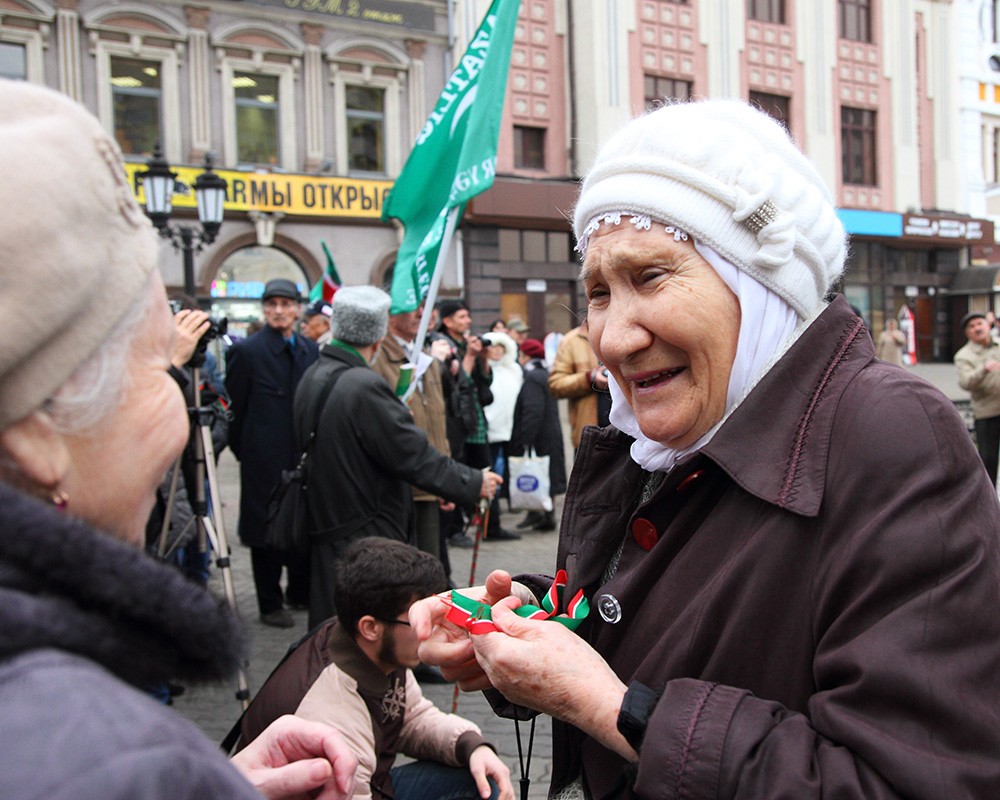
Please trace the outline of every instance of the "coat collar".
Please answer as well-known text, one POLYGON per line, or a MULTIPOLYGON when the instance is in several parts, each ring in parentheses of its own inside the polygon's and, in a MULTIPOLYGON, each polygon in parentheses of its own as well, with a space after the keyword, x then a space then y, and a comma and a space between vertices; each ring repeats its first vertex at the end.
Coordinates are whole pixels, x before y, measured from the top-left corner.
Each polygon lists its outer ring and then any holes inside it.
POLYGON ((861 320, 840 295, 814 321, 734 411, 701 453, 716 462, 735 482, 760 499, 803 516, 816 517, 823 501, 833 424, 841 396, 850 382, 874 357, 874 346, 861 320))
POLYGON ((343 362, 351 366, 358 366, 369 367, 371 366, 358 355, 331 344, 326 344, 321 350, 321 354, 343 362))
POLYGON ((233 674, 243 659, 244 645, 239 622, 223 601, 186 579, 176 568, 155 560, 143 552, 0 483, 0 638, 0 659, 38 648, 57 648, 89 658, 134 685, 147 687, 170 678, 199 681, 216 680, 233 674))

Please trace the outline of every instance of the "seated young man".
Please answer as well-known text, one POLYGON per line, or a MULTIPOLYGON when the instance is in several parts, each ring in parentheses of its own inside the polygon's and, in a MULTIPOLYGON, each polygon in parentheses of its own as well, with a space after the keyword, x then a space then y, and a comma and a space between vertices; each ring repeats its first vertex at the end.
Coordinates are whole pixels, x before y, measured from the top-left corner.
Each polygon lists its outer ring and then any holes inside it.
POLYGON ((358 759, 355 798, 410 800, 475 800, 489 797, 514 800, 509 771, 472 722, 443 712, 425 698, 411 670, 420 663, 417 654, 419 640, 406 619, 412 602, 448 588, 440 560, 398 541, 370 536, 351 544, 336 565, 335 603, 340 615, 321 624, 272 673, 251 704, 241 723, 240 746, 254 739, 275 717, 288 713, 328 723, 340 731, 358 759), (420 760, 393 768, 397 752, 420 760))

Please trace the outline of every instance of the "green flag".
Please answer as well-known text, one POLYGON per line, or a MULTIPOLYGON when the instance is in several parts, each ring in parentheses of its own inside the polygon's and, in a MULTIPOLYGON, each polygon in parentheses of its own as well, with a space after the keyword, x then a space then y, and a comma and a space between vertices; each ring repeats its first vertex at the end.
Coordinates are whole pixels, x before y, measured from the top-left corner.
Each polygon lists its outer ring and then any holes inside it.
POLYGON ((332 256, 325 242, 325 240, 320 242, 326 256, 327 264, 323 277, 312 287, 309 297, 310 302, 322 299, 328 302, 332 301, 333 296, 337 290, 341 287, 342 282, 338 273, 332 256))
POLYGON ((442 91, 383 207, 382 219, 397 218, 405 225, 405 235, 396 260, 391 290, 393 314, 416 309, 426 295, 437 260, 449 211, 456 207, 460 216, 467 201, 492 186, 495 174, 497 145, 511 52, 520 0, 494 0, 482 23, 442 91))

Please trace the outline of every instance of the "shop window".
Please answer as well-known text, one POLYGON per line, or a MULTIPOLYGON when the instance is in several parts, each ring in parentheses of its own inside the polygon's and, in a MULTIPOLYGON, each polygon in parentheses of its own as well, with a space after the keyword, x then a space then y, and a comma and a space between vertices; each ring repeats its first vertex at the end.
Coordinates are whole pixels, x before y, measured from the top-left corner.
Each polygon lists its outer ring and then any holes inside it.
POLYGON ((514 165, 516 169, 522 169, 545 170, 545 139, 546 129, 544 128, 514 125, 514 165))
POLYGON ((345 90, 345 104, 348 156, 348 168, 351 173, 360 172, 386 174, 385 145, 384 133, 385 127, 385 92, 383 88, 355 85, 346 85, 345 90))
POLYGON ((237 162, 243 164, 276 165, 280 163, 280 129, 279 118, 280 108, 279 97, 280 89, 278 77, 273 75, 234 72, 231 82, 234 97, 237 162))
POLYGON ((159 62, 112 56, 110 60, 113 125, 115 138, 124 155, 150 156, 156 145, 162 141, 162 89, 159 62))
POLYGON ((770 23, 781 24, 785 24, 785 15, 784 0, 747 0, 746 7, 746 13, 747 19, 770 23))
POLYGON ((790 130, 789 124, 790 116, 790 98, 762 92, 750 91, 748 99, 751 104, 759 108, 784 126, 786 130, 790 130))
POLYGON ((644 80, 644 104, 646 111, 663 104, 664 101, 686 101, 690 99, 692 88, 692 82, 685 80, 649 75, 645 75, 644 80))
POLYGON ((0 42, 0 77, 24 81, 27 77, 27 59, 26 46, 22 44, 0 42))
POLYGON ((842 107, 841 114, 842 179, 845 184, 874 186, 877 182, 876 177, 876 112, 872 110, 842 107))
POLYGON ((872 42, 871 12, 871 0, 838 0, 839 34, 840 38, 863 42, 872 42))

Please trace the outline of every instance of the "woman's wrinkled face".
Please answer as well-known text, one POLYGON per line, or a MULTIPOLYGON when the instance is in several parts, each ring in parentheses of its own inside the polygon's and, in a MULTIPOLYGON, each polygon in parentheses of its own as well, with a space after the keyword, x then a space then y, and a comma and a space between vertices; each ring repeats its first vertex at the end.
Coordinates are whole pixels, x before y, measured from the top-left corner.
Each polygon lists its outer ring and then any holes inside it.
POLYGON ((147 315, 136 334, 125 363, 124 397, 96 428, 83 434, 67 436, 70 459, 69 472, 62 486, 69 496, 68 511, 95 526, 137 545, 143 544, 146 522, 154 501, 155 490, 186 444, 188 431, 186 407, 178 385, 168 372, 174 327, 161 280, 155 279, 151 288, 155 295, 147 315))
POLYGON ((721 420, 725 412, 729 378, 737 347, 741 315, 737 297, 689 241, 677 241, 657 227, 643 232, 624 221, 620 226, 604 225, 591 236, 582 273, 587 298, 590 341, 597 355, 613 375, 635 415, 644 436, 677 450, 691 445, 721 420))

